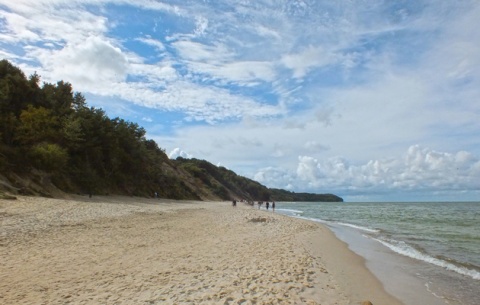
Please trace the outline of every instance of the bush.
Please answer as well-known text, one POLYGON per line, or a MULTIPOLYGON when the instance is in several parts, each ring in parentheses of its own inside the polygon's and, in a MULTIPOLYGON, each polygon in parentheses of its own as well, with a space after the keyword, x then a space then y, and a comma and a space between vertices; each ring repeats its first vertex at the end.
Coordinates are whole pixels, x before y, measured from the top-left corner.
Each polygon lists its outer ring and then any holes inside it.
POLYGON ((58 145, 56 144, 42 143, 34 146, 30 154, 34 161, 34 165, 39 169, 44 170, 48 172, 52 172, 64 169, 68 161, 68 154, 66 150, 58 145))

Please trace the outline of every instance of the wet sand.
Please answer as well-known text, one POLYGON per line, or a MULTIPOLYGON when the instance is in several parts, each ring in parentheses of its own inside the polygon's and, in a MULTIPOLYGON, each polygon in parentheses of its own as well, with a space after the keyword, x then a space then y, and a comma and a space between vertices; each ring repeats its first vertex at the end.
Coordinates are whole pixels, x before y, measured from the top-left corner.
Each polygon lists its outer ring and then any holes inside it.
POLYGON ((375 305, 386 304, 393 305, 402 303, 385 292, 381 284, 366 268, 363 259, 352 252, 326 228, 319 224, 260 210, 238 203, 235 209, 227 202, 195 202, 147 199, 111 196, 90 198, 76 197, 67 200, 30 197, 20 197, 15 201, 0 200, 0 304, 324 304, 361 304, 368 299, 375 305))

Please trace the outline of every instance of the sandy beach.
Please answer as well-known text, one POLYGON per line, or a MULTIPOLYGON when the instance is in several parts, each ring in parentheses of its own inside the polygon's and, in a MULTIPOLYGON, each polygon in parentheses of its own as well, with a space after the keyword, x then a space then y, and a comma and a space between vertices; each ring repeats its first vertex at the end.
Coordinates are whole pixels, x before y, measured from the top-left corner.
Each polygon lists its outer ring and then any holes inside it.
POLYGON ((229 202, 191 202, 108 196, 89 198, 79 196, 68 199, 52 199, 33 197, 20 197, 16 200, 0 200, 0 304, 324 304, 361 304, 368 300, 375 305, 386 304, 403 304, 385 292, 381 284, 365 267, 363 259, 353 253, 326 228, 319 224, 259 210, 240 203, 234 209, 229 202))

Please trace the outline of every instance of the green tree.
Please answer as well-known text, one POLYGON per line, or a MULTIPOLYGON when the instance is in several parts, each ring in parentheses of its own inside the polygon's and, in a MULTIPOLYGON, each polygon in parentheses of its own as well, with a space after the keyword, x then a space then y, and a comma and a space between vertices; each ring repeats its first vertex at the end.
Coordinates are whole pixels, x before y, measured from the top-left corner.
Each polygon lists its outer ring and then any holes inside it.
POLYGON ((82 125, 80 118, 71 116, 71 118, 64 121, 63 124, 63 129, 62 129, 65 145, 75 151, 81 148, 81 147, 85 142, 85 133, 83 132, 82 125))
POLYGON ((61 134, 60 134, 58 118, 49 110, 42 107, 35 108, 30 104, 27 109, 22 111, 20 115, 20 123, 18 128, 16 137, 20 144, 26 145, 30 145, 47 141, 48 142, 57 142, 60 138, 61 134))
POLYGON ((26 109, 27 105, 32 102, 35 90, 29 83, 22 71, 5 60, 1 60, 0 63, 0 114, 13 113, 16 117, 20 114, 22 110, 26 109))
POLYGON ((43 105, 46 108, 51 109, 54 113, 60 117, 65 117, 72 113, 74 104, 75 101, 71 84, 63 81, 59 81, 56 85, 45 83, 42 89, 43 97, 44 100, 43 105))
POLYGON ((84 96, 81 93, 77 92, 74 94, 73 101, 73 107, 76 111, 77 110, 83 109, 87 107, 86 104, 86 100, 84 96))
POLYGON ((1 114, 0 115, 0 138, 3 143, 8 145, 12 145, 13 144, 16 131, 19 124, 18 120, 13 113, 3 113, 1 114))
POLYGON ((34 164, 36 168, 49 172, 53 172, 58 171, 64 169, 67 164, 68 160, 68 154, 66 150, 56 144, 44 143, 40 143, 33 146, 30 152, 30 157, 34 160, 34 164))

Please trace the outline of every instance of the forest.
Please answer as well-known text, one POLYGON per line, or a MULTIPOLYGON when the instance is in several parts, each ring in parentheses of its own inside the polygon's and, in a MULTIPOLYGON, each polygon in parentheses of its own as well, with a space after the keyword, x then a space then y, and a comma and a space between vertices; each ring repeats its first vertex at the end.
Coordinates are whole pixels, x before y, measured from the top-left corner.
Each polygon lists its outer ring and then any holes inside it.
MULTIPOLYGON (((260 200, 279 200, 283 198, 295 200, 295 193, 279 190, 271 190, 257 182, 240 176, 225 168, 216 166, 204 160, 178 158, 171 161, 155 141, 147 139, 145 129, 137 124, 118 117, 109 118, 102 109, 88 106, 85 98, 80 92, 74 92, 70 83, 62 81, 53 84, 44 82, 40 85, 40 76, 35 73, 28 77, 17 67, 3 59, 0 63, 0 189, 15 194, 54 196, 57 191, 68 193, 101 195, 116 194, 135 196, 151 197, 155 194, 162 198, 205 200, 229 200, 233 199, 260 200)), ((342 201, 340 197, 329 194, 303 194, 302 198, 313 199, 312 201, 342 201)))

